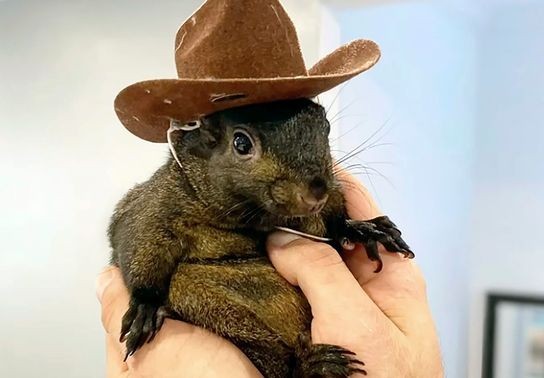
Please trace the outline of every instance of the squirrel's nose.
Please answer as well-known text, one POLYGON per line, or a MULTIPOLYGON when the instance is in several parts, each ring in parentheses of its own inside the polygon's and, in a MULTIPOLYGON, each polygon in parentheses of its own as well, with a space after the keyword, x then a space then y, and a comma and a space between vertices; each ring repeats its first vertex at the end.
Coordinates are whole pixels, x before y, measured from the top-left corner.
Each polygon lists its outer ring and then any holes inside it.
POLYGON ((301 195, 300 198, 309 213, 317 213, 322 210, 326 203, 328 198, 328 194, 323 194, 322 198, 319 199, 315 198, 312 194, 309 194, 305 195, 301 195))
POLYGON ((327 191, 328 191, 327 183, 322 177, 316 176, 309 182, 307 187, 297 194, 298 199, 299 209, 305 213, 311 214, 315 214, 321 211, 325 205, 328 199, 327 191))
POLYGON ((309 186, 310 192, 311 192, 317 201, 321 200, 325 197, 327 190, 327 184, 325 180, 320 177, 316 177, 310 181, 309 186))

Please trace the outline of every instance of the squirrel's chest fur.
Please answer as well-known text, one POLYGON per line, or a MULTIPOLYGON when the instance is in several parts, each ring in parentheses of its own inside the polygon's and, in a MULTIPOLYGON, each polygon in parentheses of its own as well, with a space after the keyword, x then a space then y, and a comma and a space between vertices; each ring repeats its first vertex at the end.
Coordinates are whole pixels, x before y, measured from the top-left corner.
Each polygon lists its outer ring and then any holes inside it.
POLYGON ((196 224, 189 227, 181 218, 173 222, 172 227, 175 234, 180 235, 181 242, 185 250, 185 261, 213 260, 222 261, 237 259, 244 259, 256 257, 262 255, 263 243, 263 235, 257 232, 242 234, 233 230, 217 228, 206 224, 196 224))
MULTIPOLYGON (((256 337, 261 332, 267 333, 260 336, 262 340, 268 340, 272 337, 277 337, 285 346, 294 347, 301 332, 308 330, 311 319, 311 314, 306 300, 299 289, 293 287, 276 272, 267 257, 265 247, 266 233, 253 230, 239 230, 218 228, 207 224, 192 224, 189 228, 182 216, 172 222, 173 232, 181 236, 180 241, 185 249, 185 256, 176 269, 171 279, 168 299, 170 307, 181 315, 183 319, 192 323, 215 331, 220 334, 231 334, 239 322, 247 322, 248 318, 255 322, 253 329, 256 337)), ((245 339, 249 335, 238 335, 245 339)))
MULTIPOLYGON (((114 249, 113 262, 121 266, 129 261, 130 271, 145 264, 154 264, 157 268, 149 270, 150 274, 161 272, 168 266, 172 266, 172 274, 168 284, 167 299, 168 306, 183 320, 210 330, 231 340, 246 351, 236 340, 252 340, 258 344, 263 343, 280 354, 292 351, 300 334, 309 330, 311 319, 309 305, 299 289, 292 286, 276 272, 267 257, 265 245, 267 233, 249 227, 239 228, 213 213, 197 202, 188 189, 178 182, 174 186, 172 172, 163 168, 150 180, 132 190, 120 203, 113 218, 110 233, 114 249), (132 255, 129 250, 148 250, 140 256, 132 255)), ((325 226, 320 216, 286 225, 318 235, 325 234, 325 226)))
MULTIPOLYGON (((182 235, 186 256, 179 264, 171 280, 169 295, 170 306, 183 314, 184 319, 198 325, 206 327, 208 323, 220 324, 229 321, 222 317, 228 315, 232 306, 239 306, 243 308, 242 313, 250 314, 260 321, 290 347, 294 347, 298 336, 309 329, 311 314, 307 301, 299 289, 292 286, 276 272, 268 259, 265 246, 267 234, 256 230, 237 230, 217 228, 207 224, 194 224, 189 228, 181 218, 173 222, 174 233, 182 235), (203 296, 191 298, 184 288, 201 285, 203 296), (210 309, 217 307, 218 313, 210 314, 210 309)), ((325 233, 324 223, 320 216, 287 225, 322 237, 325 233)))

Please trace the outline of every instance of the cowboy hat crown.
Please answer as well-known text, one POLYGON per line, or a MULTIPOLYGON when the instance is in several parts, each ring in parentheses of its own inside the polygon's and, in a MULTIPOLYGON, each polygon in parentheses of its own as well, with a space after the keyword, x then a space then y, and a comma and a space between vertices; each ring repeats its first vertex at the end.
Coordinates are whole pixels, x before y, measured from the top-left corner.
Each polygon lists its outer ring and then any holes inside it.
POLYGON ((175 57, 178 79, 164 79, 144 81, 131 85, 120 92, 115 101, 115 110, 120 120, 127 129, 139 137, 152 142, 165 142, 167 131, 172 121, 186 123, 220 110, 251 104, 316 96, 342 83, 373 66, 380 57, 379 48, 373 41, 357 40, 341 47, 320 61, 308 71, 305 66, 295 28, 288 15, 277 0, 207 0, 180 28, 175 39, 175 57))

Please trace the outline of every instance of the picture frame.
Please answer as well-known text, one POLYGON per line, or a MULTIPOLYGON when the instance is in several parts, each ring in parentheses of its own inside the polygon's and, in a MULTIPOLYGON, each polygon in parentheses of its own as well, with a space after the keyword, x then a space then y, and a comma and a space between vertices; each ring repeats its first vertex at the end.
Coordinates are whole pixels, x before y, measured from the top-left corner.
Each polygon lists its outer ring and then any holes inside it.
POLYGON ((521 295, 498 293, 487 294, 485 322, 482 378, 531 378, 544 377, 544 297, 529 295, 521 295))

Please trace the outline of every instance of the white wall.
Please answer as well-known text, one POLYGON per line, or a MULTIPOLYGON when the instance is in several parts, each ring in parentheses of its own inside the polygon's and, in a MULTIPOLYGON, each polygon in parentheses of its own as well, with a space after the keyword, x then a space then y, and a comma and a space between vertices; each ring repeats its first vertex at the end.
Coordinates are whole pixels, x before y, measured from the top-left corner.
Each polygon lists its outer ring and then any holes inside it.
POLYGON ((544 296, 544 246, 540 237, 544 228, 544 108, 544 42, 544 3, 540 1, 524 1, 516 3, 505 3, 486 14, 480 29, 478 46, 480 51, 478 70, 479 91, 477 112, 476 157, 473 178, 475 185, 472 207, 472 233, 470 255, 471 278, 470 285, 471 313, 470 378, 480 377, 485 292, 493 290, 544 296))
POLYGON ((94 294, 95 275, 108 261, 109 249, 105 235, 108 219, 115 203, 128 188, 147 177, 167 157, 164 147, 139 141, 122 128, 113 111, 113 97, 128 83, 146 78, 169 77, 175 72, 172 59, 173 33, 197 2, 167 1, 160 8, 148 2, 117 1, 113 2, 5 1, 0 4, 0 198, 1 269, 0 296, 3 300, 0 318, 2 325, 0 348, 0 376, 34 377, 39 376, 75 377, 98 377, 104 374, 103 336, 99 320, 99 310, 94 294))
MULTIPOLYGON (((0 314, 0 377, 98 377, 104 374, 103 336, 99 320, 99 309, 94 293, 94 277, 108 261, 109 249, 105 233, 109 217, 115 204, 132 185, 147 178, 167 157, 165 145, 152 144, 136 139, 122 127, 113 111, 113 99, 124 86, 143 79, 174 77, 173 45, 176 29, 201 2, 196 0, 164 0, 157 3, 141 0, 96 1, 46 1, 8 0, 0 2, 0 237, 0 296, 2 303, 0 314)), ((320 40, 321 9, 314 0, 292 0, 283 2, 299 26, 303 48, 309 63, 317 60, 320 40)))
POLYGON ((361 161, 386 176, 390 183, 374 172, 360 176, 375 194, 383 210, 399 224, 416 253, 416 259, 426 275, 431 305, 440 335, 447 377, 465 377, 467 336, 466 331, 468 316, 468 240, 469 226, 467 218, 471 190, 470 173, 474 119, 475 73, 475 44, 471 27, 463 17, 454 17, 448 8, 437 2, 401 2, 373 7, 360 7, 337 11, 343 39, 369 38, 378 42, 382 49, 382 59, 375 68, 347 85, 342 91, 343 105, 353 104, 345 109, 340 125, 341 133, 349 133, 340 139, 341 149, 348 151, 382 128, 369 144, 393 143, 368 149, 360 155, 361 161))
POLYGON ((541 215, 544 211, 544 76, 541 71, 544 66, 544 4, 537 0, 455 0, 395 2, 368 7, 365 1, 352 0, 350 9, 336 9, 343 38, 370 37, 382 45, 383 58, 376 68, 341 91, 345 104, 355 99, 355 103, 345 111, 340 126, 342 133, 360 125, 339 141, 345 151, 385 124, 377 142, 395 144, 370 149, 361 155, 361 159, 393 181, 394 187, 375 174, 365 178, 369 186, 374 186, 383 208, 398 220, 415 249, 428 281, 430 298, 441 338, 448 377, 480 377, 485 294, 490 291, 529 293, 544 296, 542 269, 544 250, 538 238, 544 225, 541 215))

